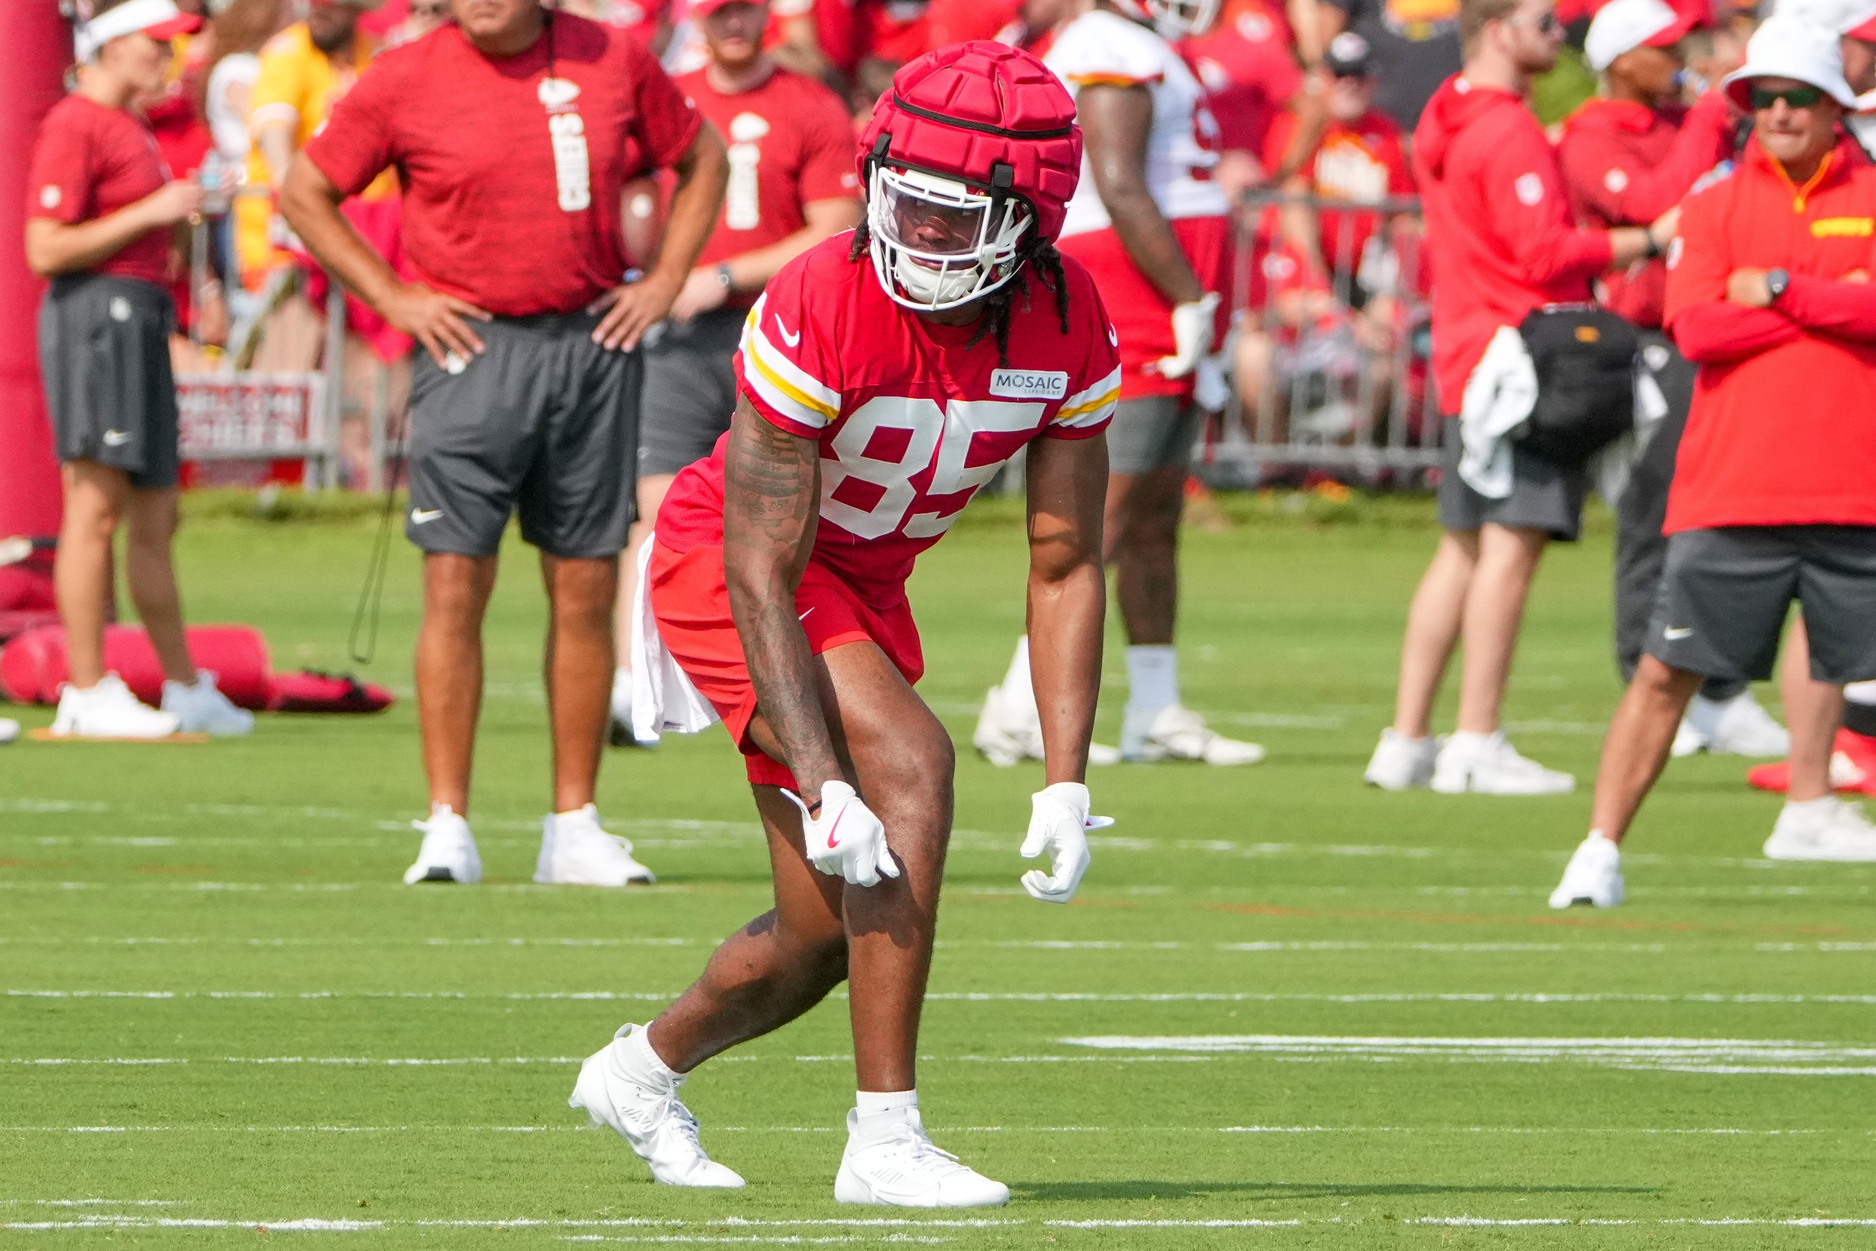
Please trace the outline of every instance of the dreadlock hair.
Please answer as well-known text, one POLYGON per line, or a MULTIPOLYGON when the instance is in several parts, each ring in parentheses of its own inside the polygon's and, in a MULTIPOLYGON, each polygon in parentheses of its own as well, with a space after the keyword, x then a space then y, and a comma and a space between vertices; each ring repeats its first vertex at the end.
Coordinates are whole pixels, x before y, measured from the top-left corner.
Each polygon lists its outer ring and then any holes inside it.
MULTIPOLYGON (((1014 262, 1019 267, 1016 277, 982 299, 985 311, 966 347, 974 347, 988 335, 995 334, 1000 367, 1009 366, 1008 344, 1014 301, 1020 291, 1025 312, 1030 306, 1029 273, 1033 271, 1054 296, 1060 327, 1064 335, 1070 332, 1067 282, 1061 255, 1052 244, 1034 235, 1018 252, 1014 262)), ((849 253, 849 261, 857 263, 868 256, 870 248, 870 224, 863 219, 855 230, 849 253)))

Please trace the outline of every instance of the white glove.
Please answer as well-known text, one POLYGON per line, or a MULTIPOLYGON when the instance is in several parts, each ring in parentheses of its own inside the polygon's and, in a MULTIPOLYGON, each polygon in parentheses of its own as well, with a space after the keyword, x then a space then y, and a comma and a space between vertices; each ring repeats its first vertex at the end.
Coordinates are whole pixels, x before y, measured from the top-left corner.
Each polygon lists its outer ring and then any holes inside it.
POLYGON ((1032 796, 1032 819, 1020 854, 1031 860, 1048 851, 1051 858, 1051 874, 1033 869, 1022 876, 1021 883, 1032 897, 1042 902, 1067 903, 1073 896, 1092 859, 1085 832, 1113 824, 1110 818, 1088 816, 1091 800, 1087 786, 1077 783, 1057 783, 1032 796))
POLYGON ((1225 376, 1220 355, 1204 356, 1197 364, 1194 379, 1193 402, 1199 409, 1209 413, 1223 412, 1229 403, 1231 390, 1225 376))
POLYGON ((801 810, 806 856, 816 869, 827 875, 843 877, 847 882, 868 888, 879 883, 881 875, 897 879, 901 872, 888 848, 882 823, 848 783, 839 780, 824 782, 820 794, 821 808, 819 818, 811 816, 801 797, 784 789, 783 793, 801 810))
POLYGON ((1212 291, 1196 301, 1176 305, 1171 312, 1175 343, 1175 355, 1158 358, 1157 367, 1161 376, 1171 379, 1181 378, 1192 372, 1203 357, 1210 353, 1215 333, 1215 314, 1221 295, 1212 291))

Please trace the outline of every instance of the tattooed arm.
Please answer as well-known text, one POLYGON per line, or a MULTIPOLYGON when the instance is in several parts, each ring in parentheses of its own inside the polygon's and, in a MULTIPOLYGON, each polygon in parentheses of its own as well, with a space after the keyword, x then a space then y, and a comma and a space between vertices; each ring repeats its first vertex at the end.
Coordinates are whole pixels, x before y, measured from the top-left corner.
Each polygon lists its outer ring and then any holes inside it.
POLYGON ((819 450, 817 441, 789 434, 764 419, 739 395, 726 450, 724 564, 732 613, 758 700, 758 713, 782 748, 784 761, 794 773, 804 799, 813 804, 824 782, 843 779, 818 693, 808 641, 796 613, 796 592, 814 543, 820 494, 819 450))

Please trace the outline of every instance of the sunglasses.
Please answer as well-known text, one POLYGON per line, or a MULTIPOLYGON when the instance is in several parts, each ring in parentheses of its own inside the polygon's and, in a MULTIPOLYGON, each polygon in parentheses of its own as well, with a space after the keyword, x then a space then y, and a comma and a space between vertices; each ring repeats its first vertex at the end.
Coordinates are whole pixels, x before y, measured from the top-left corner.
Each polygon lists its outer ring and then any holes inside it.
POLYGON ((1541 34, 1548 36, 1556 34, 1563 30, 1563 25, 1554 11, 1548 11, 1541 17, 1529 22, 1541 34))
POLYGON ((413 16, 439 18, 445 16, 449 10, 449 0, 439 0, 435 3, 414 3, 409 6, 409 11, 413 16))
POLYGON ((1751 108, 1755 111, 1771 109, 1782 99, 1791 109, 1807 109, 1815 106, 1825 98, 1826 93, 1819 87, 1808 85, 1800 85, 1782 89, 1776 89, 1753 86, 1749 92, 1751 108))

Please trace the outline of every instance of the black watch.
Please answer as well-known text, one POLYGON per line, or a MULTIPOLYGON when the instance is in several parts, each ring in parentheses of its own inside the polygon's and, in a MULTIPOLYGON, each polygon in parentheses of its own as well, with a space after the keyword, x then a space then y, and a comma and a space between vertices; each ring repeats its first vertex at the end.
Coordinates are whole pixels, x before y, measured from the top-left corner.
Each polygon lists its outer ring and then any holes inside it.
POLYGON ((733 293, 734 285, 730 267, 726 261, 716 266, 716 277, 725 292, 733 293))
POLYGON ((1789 287, 1791 276, 1785 268, 1775 268, 1768 271, 1765 278, 1766 286, 1772 303, 1776 303, 1789 287))

